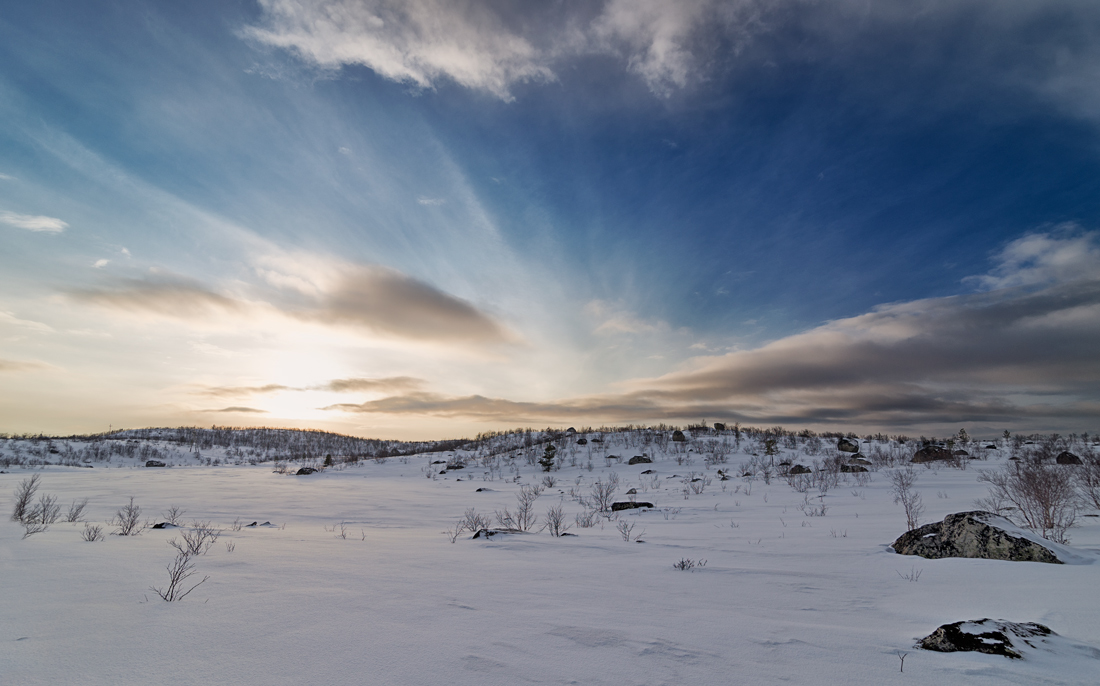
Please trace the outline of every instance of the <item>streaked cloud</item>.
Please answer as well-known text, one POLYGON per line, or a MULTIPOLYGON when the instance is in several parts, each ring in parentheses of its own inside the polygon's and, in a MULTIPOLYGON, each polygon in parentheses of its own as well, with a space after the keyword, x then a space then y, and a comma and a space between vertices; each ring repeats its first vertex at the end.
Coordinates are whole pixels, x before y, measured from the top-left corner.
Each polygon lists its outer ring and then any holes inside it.
POLYGON ((199 394, 214 397, 233 397, 268 394, 286 390, 299 390, 280 384, 266 384, 259 386, 221 386, 206 388, 199 391, 199 394))
POLYGON ((351 378, 337 379, 322 385, 318 389, 341 393, 346 392, 390 392, 417 389, 424 385, 424 380, 416 378, 405 376, 382 378, 351 378))
POLYGON ((70 296, 77 300, 119 310, 140 313, 150 313, 181 319, 199 319, 215 315, 244 312, 246 306, 241 301, 213 292, 199 283, 181 279, 175 280, 159 280, 119 279, 113 288, 84 289, 71 292, 70 296))
POLYGON ((54 333, 56 329, 46 324, 41 322, 19 318, 14 313, 10 312, 0 311, 0 324, 5 324, 40 333, 54 333))
POLYGON ((258 293, 259 283, 251 286, 257 298, 245 300, 241 295, 222 294, 199 282, 180 277, 157 277, 116 280, 111 287, 76 290, 69 295, 77 300, 123 311, 151 313, 183 320, 216 320, 226 315, 259 317, 272 315, 329 326, 364 329, 383 336, 421 341, 492 344, 518 342, 518 336, 470 303, 388 267, 323 263, 316 268, 324 274, 289 273, 272 269, 257 270, 265 282, 279 290, 275 293, 258 293))
POLYGON ((26 215, 5 211, 0 213, 0 222, 19 228, 36 232, 61 233, 70 225, 59 218, 37 215, 26 215))
POLYGON ((1000 253, 993 275, 1005 283, 1027 283, 993 291, 883 305, 864 315, 837 320, 755 349, 694 358, 677 371, 660 377, 623 382, 621 392, 548 402, 520 402, 477 395, 452 397, 420 390, 357 404, 336 404, 324 409, 361 413, 412 414, 499 420, 521 417, 530 421, 644 421, 714 417, 766 423, 859 424, 892 427, 980 421, 1013 421, 1096 416, 1100 402, 1100 270, 1080 268, 1097 250, 1097 234, 1058 235, 1036 234, 1016 240, 1000 253), (1041 265, 1048 284, 1034 288, 1036 263, 1041 265))
POLYGON ((265 410, 255 408, 239 406, 233 406, 224 408, 208 410, 204 410, 204 412, 217 413, 232 413, 255 414, 265 414, 269 413, 265 410))
POLYGON ((308 307, 290 311, 291 315, 304 320, 330 325, 346 325, 366 328, 378 333, 416 340, 491 343, 514 343, 518 338, 488 315, 466 301, 446 293, 428 284, 389 268, 378 266, 361 266, 345 270, 318 299, 308 307))
POLYGON ((53 369, 52 365, 43 362, 32 360, 13 360, 0 358, 0 373, 30 371, 35 371, 49 369, 53 369))

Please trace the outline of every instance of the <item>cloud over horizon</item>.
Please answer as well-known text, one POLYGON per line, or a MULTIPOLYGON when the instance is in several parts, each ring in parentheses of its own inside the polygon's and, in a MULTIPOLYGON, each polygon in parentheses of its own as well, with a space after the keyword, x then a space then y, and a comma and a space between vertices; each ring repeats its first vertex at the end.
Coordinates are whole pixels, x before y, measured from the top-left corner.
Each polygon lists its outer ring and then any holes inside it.
POLYGON ((477 395, 458 397, 418 390, 362 403, 341 403, 324 408, 357 413, 410 414, 502 419, 519 416, 529 421, 609 421, 632 422, 709 417, 764 423, 793 422, 838 425, 856 423, 898 427, 978 421, 1017 421, 1030 417, 1097 417, 1100 410, 1100 246, 1097 232, 1072 235, 1033 234, 1014 241, 997 255, 998 263, 984 284, 1006 284, 997 290, 882 305, 865 314, 833 321, 754 349, 692 359, 678 371, 655 378, 622 382, 622 392, 543 402, 520 402, 477 395))

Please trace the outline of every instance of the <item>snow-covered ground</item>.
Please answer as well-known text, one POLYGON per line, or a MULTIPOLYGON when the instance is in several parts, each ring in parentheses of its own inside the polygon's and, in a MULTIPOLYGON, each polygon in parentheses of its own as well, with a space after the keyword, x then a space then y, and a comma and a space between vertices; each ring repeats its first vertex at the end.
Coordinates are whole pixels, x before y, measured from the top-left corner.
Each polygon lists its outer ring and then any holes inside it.
MULTIPOLYGON (((561 504, 571 525, 596 481, 618 475, 617 502, 632 488, 654 509, 628 510, 557 539, 545 531, 474 539, 446 534, 470 507, 484 515, 517 507, 516 493, 548 476, 527 455, 542 455, 540 446, 496 455, 460 451, 341 464, 310 476, 274 472, 272 463, 253 465, 222 448, 201 450, 201 456, 156 444, 173 468, 145 468, 141 455, 92 462, 93 467, 8 465, 0 477, 5 516, 0 524, 0 683, 7 684, 628 684, 1097 684, 1100 675, 1100 564, 1057 565, 965 559, 930 560, 897 555, 887 546, 906 529, 902 508, 893 502, 886 466, 864 475, 846 474, 829 490, 798 492, 780 477, 743 479, 741 467, 763 443, 698 438, 683 444, 642 442, 636 434, 610 434, 580 447, 572 436, 561 439, 560 468, 534 504, 541 524, 548 508, 561 504), (195 558, 198 579, 210 578, 181 602, 163 602, 149 587, 164 587, 180 529, 146 530, 138 536, 83 542, 84 524, 59 523, 24 539, 22 526, 7 519, 13 490, 33 473, 63 505, 88 497, 87 520, 102 524, 132 497, 150 523, 174 506, 185 510, 183 522, 208 521, 224 531, 207 554, 195 558), (932 653, 912 646, 942 624, 987 617, 1045 624, 1063 637, 1019 660, 974 653, 932 653), (441 471, 455 457, 468 457, 466 469, 441 471), (628 466, 627 459, 644 452, 655 462, 628 466), (632 525, 631 539, 625 542, 618 524, 632 525), (697 563, 690 571, 673 568, 684 559, 697 563), (233 522, 271 524, 234 530, 233 522)), ((921 523, 970 509, 988 490, 976 477, 1008 460, 1008 450, 988 450, 965 469, 919 467, 917 486, 926 507, 921 523)), ((1088 516, 1071 533, 1071 544, 1089 560, 1100 555, 1100 519, 1088 516)), ((828 444, 814 456, 780 445, 780 456, 805 465, 835 453, 828 444)), ((63 456, 70 444, 57 438, 50 456, 63 456)), ((0 452, 11 456, 17 441, 7 441, 0 452)))

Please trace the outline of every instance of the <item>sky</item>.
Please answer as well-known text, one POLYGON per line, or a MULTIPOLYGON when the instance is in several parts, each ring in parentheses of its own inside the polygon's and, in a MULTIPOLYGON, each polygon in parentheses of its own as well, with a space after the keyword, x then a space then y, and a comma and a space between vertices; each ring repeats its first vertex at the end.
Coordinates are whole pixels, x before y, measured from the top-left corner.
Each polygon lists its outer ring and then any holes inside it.
POLYGON ((246 0, 90 3, 45 1, 13 4, 0 12, 0 431, 66 433, 165 425, 295 426, 387 438, 444 438, 512 427, 712 422, 912 434, 1100 431, 1100 5, 1091 0, 813 1, 798 0, 541 2, 410 0, 246 0))

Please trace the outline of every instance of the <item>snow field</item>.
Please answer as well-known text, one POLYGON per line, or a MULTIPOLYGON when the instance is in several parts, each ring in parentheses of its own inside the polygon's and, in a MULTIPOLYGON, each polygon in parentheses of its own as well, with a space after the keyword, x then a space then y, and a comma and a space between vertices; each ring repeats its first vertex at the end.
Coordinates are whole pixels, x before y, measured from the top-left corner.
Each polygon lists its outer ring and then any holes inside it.
MULTIPOLYGON (((57 495, 64 509, 72 499, 90 498, 87 519, 102 523, 133 496, 149 519, 176 505, 186 510, 184 521, 210 521, 224 530, 208 554, 196 558, 197 580, 210 578, 180 603, 164 603, 148 587, 165 585, 174 530, 146 530, 140 536, 83 542, 79 525, 58 523, 26 540, 17 522, 0 521, 0 682, 7 684, 427 684, 901 684, 1095 684, 1100 673, 1100 644, 1100 566, 899 557, 887 547, 906 527, 901 507, 893 504, 885 469, 864 485, 842 484, 811 501, 828 505, 825 517, 806 517, 798 507, 805 500, 781 479, 720 481, 702 462, 678 466, 671 454, 658 452, 654 464, 564 467, 535 503, 537 515, 562 502, 570 523, 582 507, 567 496, 570 486, 582 493, 613 471, 621 478, 616 501, 632 486, 655 510, 620 512, 645 542, 624 542, 613 520, 557 539, 544 532, 471 540, 467 531, 453 543, 445 533, 471 506, 484 515, 515 506, 519 485, 510 478, 491 480, 474 461, 465 469, 425 479, 426 466, 440 454, 365 463, 302 477, 274 474, 270 465, 146 469, 142 467, 11 469, 0 477, 3 501, 30 473, 41 473, 43 492, 57 495), (915 650, 912 643, 944 623, 985 617, 1041 622, 1067 638, 1065 650, 1017 660, 970 653, 944 654, 915 650), (702 494, 685 496, 680 478, 692 470, 714 479, 702 494), (655 469, 661 486, 643 493, 640 472, 655 469), (230 530, 236 518, 275 526, 230 530), (707 563, 687 572, 672 564, 684 558, 707 563), (910 653, 900 674, 897 650, 910 653)), ((925 497, 924 523, 968 508, 987 491, 976 470, 995 468, 1003 455, 964 470, 920 468, 916 489, 925 497)), ((1100 523, 1089 516, 1071 533, 1073 546, 1088 556, 1100 551, 1100 523)), ((544 474, 518 460, 521 484, 538 484, 544 474)), ((721 468, 734 472, 747 455, 735 454, 721 468)))

